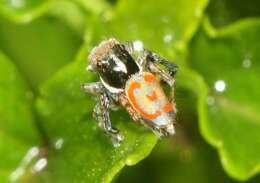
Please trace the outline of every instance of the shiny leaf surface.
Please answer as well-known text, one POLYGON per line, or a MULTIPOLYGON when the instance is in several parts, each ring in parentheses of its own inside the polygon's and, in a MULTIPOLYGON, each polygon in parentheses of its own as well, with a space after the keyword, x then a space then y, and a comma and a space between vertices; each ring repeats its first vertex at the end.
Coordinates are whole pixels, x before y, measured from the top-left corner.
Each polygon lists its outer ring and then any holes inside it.
POLYGON ((259 51, 259 44, 260 23, 259 19, 251 19, 242 21, 225 28, 217 30, 210 26, 209 22, 205 21, 204 28, 194 39, 191 46, 191 62, 194 68, 198 70, 204 76, 209 87, 209 97, 204 99, 208 104, 208 110, 206 115, 203 105, 199 110, 201 116, 200 121, 201 131, 205 138, 214 146, 218 149, 221 161, 225 169, 231 176, 241 180, 245 180, 259 172, 260 162, 259 154, 260 152, 260 134, 259 102, 259 62, 260 58, 259 51))

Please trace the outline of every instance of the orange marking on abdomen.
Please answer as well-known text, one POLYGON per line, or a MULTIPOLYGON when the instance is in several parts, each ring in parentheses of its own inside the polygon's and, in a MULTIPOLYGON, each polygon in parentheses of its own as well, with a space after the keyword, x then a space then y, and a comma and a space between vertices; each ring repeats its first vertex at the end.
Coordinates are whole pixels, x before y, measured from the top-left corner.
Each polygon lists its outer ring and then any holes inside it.
POLYGON ((134 90, 140 88, 141 88, 141 84, 138 82, 132 82, 129 87, 128 92, 129 98, 133 105, 138 111, 139 112, 140 112, 143 117, 147 119, 152 120, 156 119, 157 117, 161 115, 161 112, 157 110, 154 114, 150 114, 142 110, 138 104, 134 95, 134 90))
POLYGON ((146 95, 146 96, 149 100, 154 101, 158 99, 157 95, 154 90, 152 93, 152 95, 146 95))
POLYGON ((155 76, 153 74, 149 73, 145 73, 144 76, 144 80, 148 82, 148 83, 152 83, 152 81, 156 81, 155 82, 158 86, 159 83, 155 76))
POLYGON ((164 106, 164 110, 165 112, 169 112, 173 111, 173 107, 174 108, 172 103, 168 103, 164 106))
POLYGON ((147 72, 144 76, 145 81, 149 82, 153 82, 151 81, 156 80, 155 76, 151 74, 147 74, 147 72))

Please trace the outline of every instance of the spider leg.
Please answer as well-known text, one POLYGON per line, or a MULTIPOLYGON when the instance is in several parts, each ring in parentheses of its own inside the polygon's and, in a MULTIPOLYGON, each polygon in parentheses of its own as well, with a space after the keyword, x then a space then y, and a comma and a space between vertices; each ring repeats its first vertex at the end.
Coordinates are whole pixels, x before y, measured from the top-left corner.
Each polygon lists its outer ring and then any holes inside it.
POLYGON ((110 100, 101 82, 96 82, 94 83, 90 83, 82 84, 81 88, 86 92, 89 93, 96 94, 99 100, 95 107, 93 111, 93 116, 97 121, 99 126, 111 139, 114 145, 114 146, 118 147, 120 145, 120 141, 124 140, 123 139, 123 136, 120 134, 118 130, 112 127, 112 124, 110 120, 109 107, 110 109, 110 100))
POLYGON ((121 135, 117 129, 112 127, 112 124, 110 120, 110 116, 109 111, 110 103, 109 98, 105 92, 101 94, 99 98, 100 100, 100 109, 99 113, 97 113, 101 118, 102 120, 99 121, 100 124, 100 122, 102 123, 102 127, 107 135, 110 137, 115 147, 120 145, 120 141, 122 141, 124 137, 121 135))
POLYGON ((104 92, 104 90, 103 86, 101 82, 94 82, 92 83, 85 83, 81 84, 81 88, 84 92, 97 95, 103 92, 104 92))
POLYGON ((140 41, 137 41, 133 42, 125 42, 127 43, 123 44, 124 48, 128 51, 131 56, 136 57, 137 57, 136 60, 141 70, 145 70, 147 61, 146 56, 147 58, 147 54, 146 50, 144 50, 142 43, 140 41))
POLYGON ((167 69, 170 76, 174 77, 178 70, 178 66, 176 64, 172 63, 159 55, 150 51, 146 50, 144 50, 146 53, 147 58, 146 56, 146 58, 147 60, 152 62, 156 64, 160 64, 164 66, 165 66, 166 70, 167 69))
POLYGON ((155 53, 148 50, 144 49, 142 44, 140 43, 142 42, 128 42, 124 44, 123 45, 128 52, 132 55, 134 55, 136 52, 138 56, 137 61, 138 63, 144 71, 146 66, 149 61, 153 63, 163 65, 167 69, 170 76, 174 77, 177 71, 178 71, 178 67, 176 64, 172 63, 159 55, 155 53))

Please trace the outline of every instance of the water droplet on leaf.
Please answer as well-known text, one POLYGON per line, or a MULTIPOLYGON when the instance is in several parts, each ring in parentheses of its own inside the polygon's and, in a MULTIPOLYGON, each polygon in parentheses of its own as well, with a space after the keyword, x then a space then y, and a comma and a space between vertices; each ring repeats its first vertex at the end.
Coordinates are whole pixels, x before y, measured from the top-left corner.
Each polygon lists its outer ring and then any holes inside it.
POLYGON ((133 46, 135 51, 142 51, 143 49, 143 42, 139 40, 137 40, 133 42, 133 46))
POLYGON ((31 173, 36 173, 41 171, 47 166, 47 162, 48 163, 46 158, 42 158, 38 160, 33 167, 31 171, 33 172, 31 173))
POLYGON ((243 60, 242 65, 244 68, 250 68, 252 64, 252 62, 250 58, 247 57, 243 60))
POLYGON ((173 38, 172 34, 166 34, 163 39, 165 43, 170 43, 171 42, 173 38))
POLYGON ((219 80, 215 82, 215 89, 217 92, 221 92, 220 93, 225 91, 226 87, 226 84, 223 80, 219 80))
POLYGON ((58 150, 61 149, 63 146, 64 142, 63 138, 60 138, 56 140, 54 146, 56 147, 54 148, 58 150))

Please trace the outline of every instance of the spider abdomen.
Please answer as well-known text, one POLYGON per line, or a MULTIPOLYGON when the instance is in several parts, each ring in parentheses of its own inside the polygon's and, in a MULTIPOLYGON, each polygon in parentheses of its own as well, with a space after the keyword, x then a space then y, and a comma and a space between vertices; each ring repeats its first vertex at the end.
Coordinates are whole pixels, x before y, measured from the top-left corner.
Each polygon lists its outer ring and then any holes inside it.
POLYGON ((158 126, 164 126, 173 123, 174 108, 174 104, 169 101, 159 83, 159 82, 153 74, 149 72, 143 72, 134 75, 128 80, 125 89, 126 95, 131 104, 134 108, 143 118, 151 123, 158 126))

